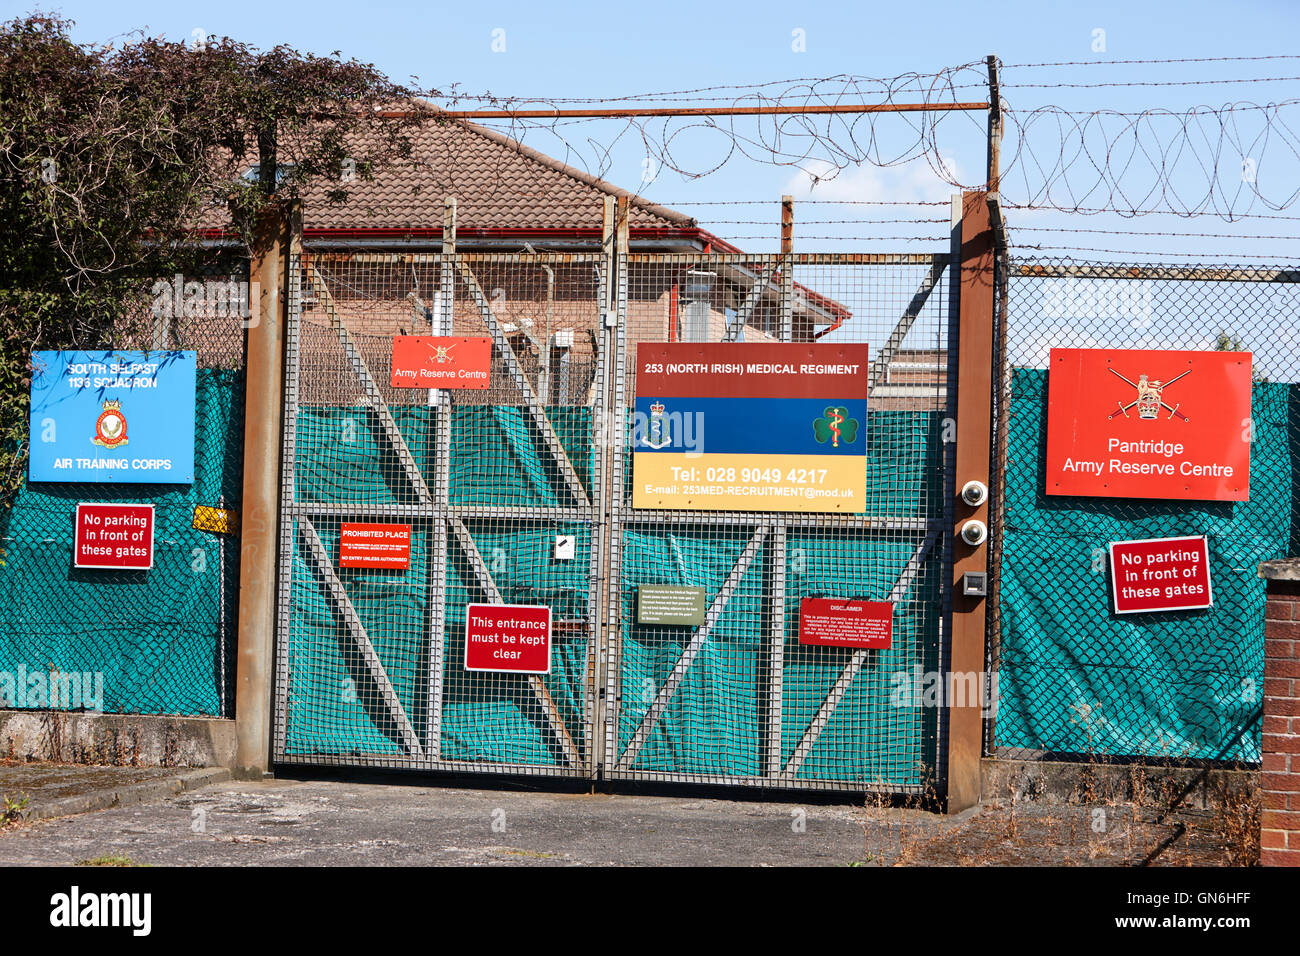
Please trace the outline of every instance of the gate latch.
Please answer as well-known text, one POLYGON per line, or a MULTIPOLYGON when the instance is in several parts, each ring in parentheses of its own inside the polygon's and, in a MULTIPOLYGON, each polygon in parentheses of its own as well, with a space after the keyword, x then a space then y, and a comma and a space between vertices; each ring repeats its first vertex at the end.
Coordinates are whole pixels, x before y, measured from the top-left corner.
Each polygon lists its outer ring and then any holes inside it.
POLYGON ((988 593, 987 580, 987 572, 964 572, 962 576, 962 592, 963 596, 980 597, 986 597, 988 593))

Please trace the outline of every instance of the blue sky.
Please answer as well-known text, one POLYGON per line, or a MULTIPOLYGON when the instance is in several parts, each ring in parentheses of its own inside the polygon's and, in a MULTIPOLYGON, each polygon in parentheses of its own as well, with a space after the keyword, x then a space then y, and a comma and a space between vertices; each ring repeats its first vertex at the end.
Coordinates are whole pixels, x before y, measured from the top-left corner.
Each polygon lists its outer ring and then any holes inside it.
MULTIPOLYGON (((1282 2, 1085 3, 925 4, 922 18, 914 4, 751 3, 731 5, 691 3, 491 3, 316 2, 110 3, 64 0, 39 5, 76 21, 76 39, 102 42, 138 29, 180 40, 201 33, 231 36, 264 48, 282 42, 323 55, 335 51, 375 64, 399 81, 415 75, 423 85, 516 97, 602 97, 849 73, 877 77, 933 71, 997 54, 1007 63, 1295 54, 1300 5, 1282 2), (1097 29, 1105 30, 1105 51, 1094 51, 1097 29), (805 50, 794 51, 795 30, 803 30, 805 50)), ((836 182, 812 190, 797 169, 735 157, 707 178, 687 180, 664 169, 643 184, 645 152, 637 136, 624 134, 610 154, 607 179, 693 214, 754 251, 770 250, 777 228, 722 220, 776 220, 779 196, 792 191, 800 198, 936 200, 951 192, 921 160, 893 170, 866 166, 845 171, 836 182), (752 207, 695 205, 719 200, 762 202, 752 207)), ((1009 105, 1019 110, 1050 103, 1077 109, 1218 106, 1231 101, 1269 102, 1297 97, 1300 82, 1088 89, 1015 88, 1017 82, 1064 83, 1238 78, 1300 75, 1300 59, 1251 63, 1147 65, 1006 70, 1009 105)), ((1189 221, 1166 216, 1120 221, 1111 217, 1067 218, 1048 212, 1012 216, 1012 225, 1240 234, 1240 240, 1092 235, 1073 240, 1079 245, 1152 252, 1192 252, 1273 260, 1279 252, 1300 257, 1300 242, 1249 240, 1249 233, 1300 234, 1287 222, 1249 221, 1244 227, 1205 217, 1189 221)), ((952 117, 941 126, 940 149, 966 183, 983 180, 983 115, 952 117)), ((928 235, 936 227, 863 224, 803 226, 796 234, 846 236, 875 248, 891 248, 890 234, 928 235)), ((594 166, 600 157, 585 140, 613 143, 624 124, 606 122, 566 128, 573 162, 594 166)), ((726 144, 719 134, 696 129, 683 132, 673 146, 686 165, 712 166, 726 144)), ((1300 167, 1273 139, 1266 171, 1274 194, 1288 194, 1300 167)), ((803 206, 796 220, 866 218, 861 206, 803 206)), ((905 121, 889 117, 875 127, 886 148, 907 141, 905 121)), ((525 141, 562 159, 566 144, 542 131, 530 131, 525 141)), ((843 242, 803 239, 801 249, 845 248, 843 242)), ((28 12, 32 4, 0 3, 7 17, 28 12)), ((1022 242, 1058 243, 1061 236, 1025 234, 1022 242)), ((1140 198, 1145 190, 1140 174, 1126 181, 1140 198)), ((919 207, 907 216, 935 216, 934 208, 919 207)), ((1014 197, 1017 182, 1012 177, 1003 192, 1014 197)), ((984 99, 984 90, 968 90, 970 99, 984 99)), ((1195 171, 1184 178, 1195 193, 1195 171)))

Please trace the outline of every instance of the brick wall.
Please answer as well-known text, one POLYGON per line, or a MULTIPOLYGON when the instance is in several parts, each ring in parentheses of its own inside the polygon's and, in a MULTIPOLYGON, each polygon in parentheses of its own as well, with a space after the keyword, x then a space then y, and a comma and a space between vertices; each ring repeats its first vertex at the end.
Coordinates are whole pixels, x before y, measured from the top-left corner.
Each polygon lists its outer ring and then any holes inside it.
POLYGON ((1261 864, 1267 866, 1300 866, 1300 560, 1269 562, 1261 568, 1261 575, 1269 579, 1265 612, 1265 655, 1262 764, 1261 864))

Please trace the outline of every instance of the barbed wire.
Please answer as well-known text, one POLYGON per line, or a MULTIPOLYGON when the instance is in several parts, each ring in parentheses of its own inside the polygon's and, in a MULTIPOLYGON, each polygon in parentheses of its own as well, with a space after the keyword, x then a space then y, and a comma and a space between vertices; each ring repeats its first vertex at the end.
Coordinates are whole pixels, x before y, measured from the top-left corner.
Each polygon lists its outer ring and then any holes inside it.
MULTIPOLYGON (((737 159, 804 172, 811 194, 800 203, 886 205, 891 201, 818 199, 815 193, 847 171, 860 167, 889 168, 924 162, 938 185, 958 191, 985 188, 984 172, 960 174, 951 157, 961 149, 972 151, 985 141, 988 117, 984 110, 811 114, 798 109, 866 104, 950 106, 976 99, 964 91, 989 89, 986 62, 975 61, 929 73, 906 73, 889 79, 845 74, 593 98, 490 98, 502 111, 553 108, 575 103, 602 106, 692 101, 795 111, 785 115, 511 119, 483 123, 519 141, 550 139, 541 151, 554 153, 558 141, 564 161, 600 178, 609 177, 617 152, 629 139, 637 143, 648 170, 641 189, 668 171, 689 180, 704 178, 737 159)), ((1240 101, 1134 110, 1077 108, 1054 104, 1020 107, 1003 95, 999 192, 1008 208, 1134 217, 1143 215, 1212 216, 1225 221, 1266 218, 1296 207, 1300 194, 1300 98, 1269 102, 1240 101)), ((1276 76, 1076 82, 1072 80, 1017 82, 1003 74, 1002 89, 1143 88, 1193 89, 1220 84, 1294 83, 1300 76, 1276 76)), ((1300 60, 1300 55, 1077 61, 1012 64, 1002 70, 1099 66, 1243 63, 1300 60)), ((750 200, 685 200, 672 206, 748 205, 750 200)), ((946 201, 899 201, 898 205, 947 205, 946 201)))

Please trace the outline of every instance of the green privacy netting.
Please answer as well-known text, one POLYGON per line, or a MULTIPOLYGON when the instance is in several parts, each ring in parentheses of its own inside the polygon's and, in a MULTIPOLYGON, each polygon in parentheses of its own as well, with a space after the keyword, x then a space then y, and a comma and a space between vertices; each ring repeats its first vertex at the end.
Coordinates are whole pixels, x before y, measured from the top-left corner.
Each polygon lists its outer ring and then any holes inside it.
MULTIPOLYGON (((195 471, 194 485, 101 485, 44 483, 23 486, 10 508, 0 513, 0 674, 66 672, 100 675, 103 711, 117 713, 219 715, 227 712, 236 623, 239 551, 236 538, 192 529, 194 505, 238 507, 241 492, 244 378, 242 370, 199 369, 197 381, 195 471), (75 505, 88 500, 155 504, 155 565, 149 572, 123 572, 72 568, 75 505)), ((27 707, 45 707, 47 703, 29 698, 27 707)))
MULTIPOLYGON (((636 770, 735 775, 763 775, 769 720, 767 589, 772 567, 769 547, 758 553, 635 763, 636 770)), ((920 786, 932 768, 936 712, 896 701, 898 681, 938 665, 941 548, 927 551, 914 581, 896 598, 895 645, 890 651, 872 651, 821 734, 799 765, 798 777, 920 786)), ((402 754, 404 742, 301 545, 294 560, 287 754, 402 754)), ((463 520, 507 603, 547 604, 554 614, 555 652, 545 687, 579 748, 586 745, 591 526, 571 521, 484 515, 463 520), (557 532, 576 537, 576 559, 559 563, 546 556, 557 532)), ((798 598, 820 594, 886 599, 925 536, 912 531, 857 532, 791 529, 787 538, 786 667, 780 753, 783 764, 795 750, 852 653, 842 649, 798 646, 798 598)), ((441 738, 441 759, 541 765, 560 762, 557 743, 526 677, 467 673, 463 670, 465 605, 484 599, 468 562, 454 540, 449 544, 441 738)), ((623 541, 620 752, 689 640, 690 629, 636 626, 631 612, 636 588, 641 583, 685 583, 705 587, 712 602, 754 529, 713 527, 628 530, 623 541)), ((566 504, 562 485, 522 408, 466 406, 453 408, 451 498, 456 506, 554 506, 566 504)), ((427 732, 429 526, 415 519, 410 572, 338 572, 350 601, 366 628, 418 735, 427 732)), ((299 500, 388 505, 410 502, 411 489, 372 413, 367 409, 305 408, 297 420, 299 500)), ((868 467, 874 508, 899 516, 922 517, 941 507, 940 472, 929 459, 938 452, 939 415, 883 411, 872 415, 868 467)), ((548 408, 548 414, 586 488, 594 466, 590 409, 548 408)), ((396 421, 424 475, 431 474, 432 411, 395 409, 396 421)), ((327 555, 337 553, 337 518, 314 523, 327 555)))
MULTIPOLYGON (((497 505, 554 507, 568 503, 556 468, 538 451, 527 412, 517 407, 485 406, 457 406, 453 407, 450 497, 452 505, 497 505)), ((368 408, 310 407, 300 410, 297 431, 297 498, 301 501, 349 503, 383 506, 412 501, 412 487, 389 447, 377 413, 368 408)), ((595 456, 590 437, 590 410, 564 406, 547 408, 547 414, 584 487, 590 488, 595 456)), ((396 407, 390 411, 421 473, 429 480, 434 473, 434 411, 423 407, 396 407)))
POLYGON ((1256 435, 1251 454, 1251 499, 1247 502, 1172 502, 1045 496, 1043 492, 1047 372, 1019 367, 1013 371, 1005 484, 1005 523, 1001 569, 1000 707, 996 719, 996 745, 1052 752, 1259 761, 1260 725, 1248 726, 1262 697, 1264 587, 1255 574, 1259 562, 1287 555, 1294 488, 1287 418, 1297 387, 1279 383, 1255 383, 1251 402, 1256 435), (1110 541, 1199 534, 1208 535, 1214 607, 1204 611, 1116 616, 1111 610, 1107 546, 1110 541))

